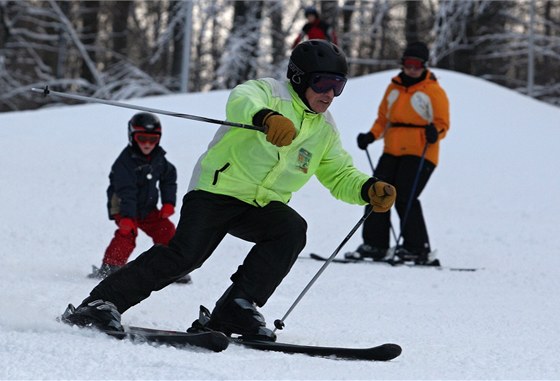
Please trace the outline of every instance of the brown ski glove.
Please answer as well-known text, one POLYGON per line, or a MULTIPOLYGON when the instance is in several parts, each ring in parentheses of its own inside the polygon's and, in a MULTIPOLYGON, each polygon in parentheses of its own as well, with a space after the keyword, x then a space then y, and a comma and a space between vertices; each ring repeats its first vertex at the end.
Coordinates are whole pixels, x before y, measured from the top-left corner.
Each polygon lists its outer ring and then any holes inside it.
POLYGON ((395 201, 397 193, 395 187, 385 182, 381 181, 377 181, 370 187, 368 191, 368 195, 370 199, 370 203, 373 207, 374 211, 379 213, 387 212, 393 205, 395 201))
POLYGON ((277 113, 270 113, 263 119, 263 125, 265 126, 266 140, 271 143, 279 147, 287 146, 292 142, 296 135, 296 130, 294 125, 291 120, 277 113))

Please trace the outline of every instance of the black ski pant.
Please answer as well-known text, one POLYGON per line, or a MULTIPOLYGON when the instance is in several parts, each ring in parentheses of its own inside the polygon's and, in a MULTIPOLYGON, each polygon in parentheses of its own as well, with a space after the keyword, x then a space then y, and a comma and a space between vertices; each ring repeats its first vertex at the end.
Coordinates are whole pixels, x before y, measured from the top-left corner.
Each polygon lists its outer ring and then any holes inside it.
MULTIPOLYGON (((420 157, 407 155, 399 157, 384 153, 380 158, 375 173, 376 177, 395 186, 397 191, 397 197, 395 203, 395 207, 400 218, 403 241, 403 247, 413 252, 424 252, 430 249, 428 234, 419 197, 426 185, 435 168, 434 164, 427 160, 424 160, 415 192, 411 194, 413 186, 421 161, 420 157), (412 200, 405 225, 401 225, 407 211, 407 206, 412 196, 412 200)), ((384 213, 372 213, 364 223, 362 232, 364 243, 383 249, 389 248, 390 241, 391 211, 384 213)))
POLYGON ((233 283, 251 297, 258 306, 263 306, 290 270, 306 243, 307 222, 290 207, 280 202, 272 202, 264 207, 253 206, 232 197, 200 191, 191 191, 185 195, 176 233, 167 246, 155 245, 132 261, 105 279, 92 290, 89 297, 82 303, 97 299, 113 302, 121 313, 145 299, 154 291, 160 290, 186 274, 200 267, 213 252, 228 233, 243 240, 255 243, 243 262, 231 277, 233 283))

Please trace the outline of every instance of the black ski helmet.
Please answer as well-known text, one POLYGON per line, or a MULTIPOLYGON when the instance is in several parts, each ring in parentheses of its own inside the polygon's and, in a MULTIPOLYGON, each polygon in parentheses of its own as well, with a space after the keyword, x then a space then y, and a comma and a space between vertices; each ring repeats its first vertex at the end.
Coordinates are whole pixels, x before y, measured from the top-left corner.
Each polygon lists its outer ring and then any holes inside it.
POLYGON ((416 58, 420 60, 425 63, 429 60, 429 54, 430 54, 428 46, 424 43, 419 41, 417 42, 413 42, 407 45, 404 51, 401 59, 401 63, 403 63, 405 58, 416 58))
POLYGON ((150 113, 144 112, 135 114, 129 121, 128 124, 128 132, 129 144, 134 144, 134 134, 138 132, 153 134, 162 135, 162 129, 161 124, 159 118, 155 115, 150 113))
POLYGON ((310 15, 313 15, 317 18, 319 18, 319 14, 317 10, 314 6, 309 6, 304 9, 304 16, 306 17, 310 15))
POLYGON ((306 102, 304 94, 309 84, 311 73, 322 72, 337 74, 346 77, 348 72, 348 67, 345 55, 341 49, 336 45, 328 41, 319 39, 312 39, 300 43, 293 50, 290 57, 287 73, 287 77, 302 100, 306 102))

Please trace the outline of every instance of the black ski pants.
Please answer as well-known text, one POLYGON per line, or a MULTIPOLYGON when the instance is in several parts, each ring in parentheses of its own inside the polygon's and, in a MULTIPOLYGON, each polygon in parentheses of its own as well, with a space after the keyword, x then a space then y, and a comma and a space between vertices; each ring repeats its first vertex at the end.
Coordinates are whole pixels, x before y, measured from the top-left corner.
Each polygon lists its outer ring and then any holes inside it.
POLYGON ((279 202, 272 202, 264 207, 253 206, 232 197, 201 191, 191 191, 185 195, 176 233, 167 246, 155 245, 96 286, 84 302, 97 299, 113 302, 121 313, 145 299, 154 291, 160 290, 186 274, 200 267, 213 252, 228 233, 243 240, 255 243, 243 262, 231 277, 232 282, 250 296, 257 305, 263 306, 290 270, 306 243, 307 222, 289 206, 279 202))
MULTIPOLYGON (((407 205, 412 197, 405 226, 401 226, 403 241, 403 247, 413 252, 424 252, 430 249, 428 234, 419 197, 426 185, 435 168, 434 164, 427 160, 424 160, 415 192, 411 194, 414 182, 422 158, 415 156, 403 156, 399 157, 384 153, 380 158, 375 173, 376 177, 395 186, 397 191, 395 206, 402 225, 403 220, 407 211, 407 205)), ((391 211, 384 213, 372 213, 364 223, 362 232, 364 243, 383 249, 389 248, 390 241, 391 211)))

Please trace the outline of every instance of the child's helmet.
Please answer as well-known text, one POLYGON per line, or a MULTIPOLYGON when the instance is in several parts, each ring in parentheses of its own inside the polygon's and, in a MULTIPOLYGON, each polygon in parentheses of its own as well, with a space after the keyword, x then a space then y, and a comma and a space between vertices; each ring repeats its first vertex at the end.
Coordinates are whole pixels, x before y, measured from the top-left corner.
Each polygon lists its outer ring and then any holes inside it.
POLYGON ((129 144, 133 145, 134 139, 134 134, 138 132, 153 134, 162 135, 162 129, 161 124, 159 118, 155 115, 150 113, 144 112, 135 114, 129 121, 128 124, 128 132, 129 144))

